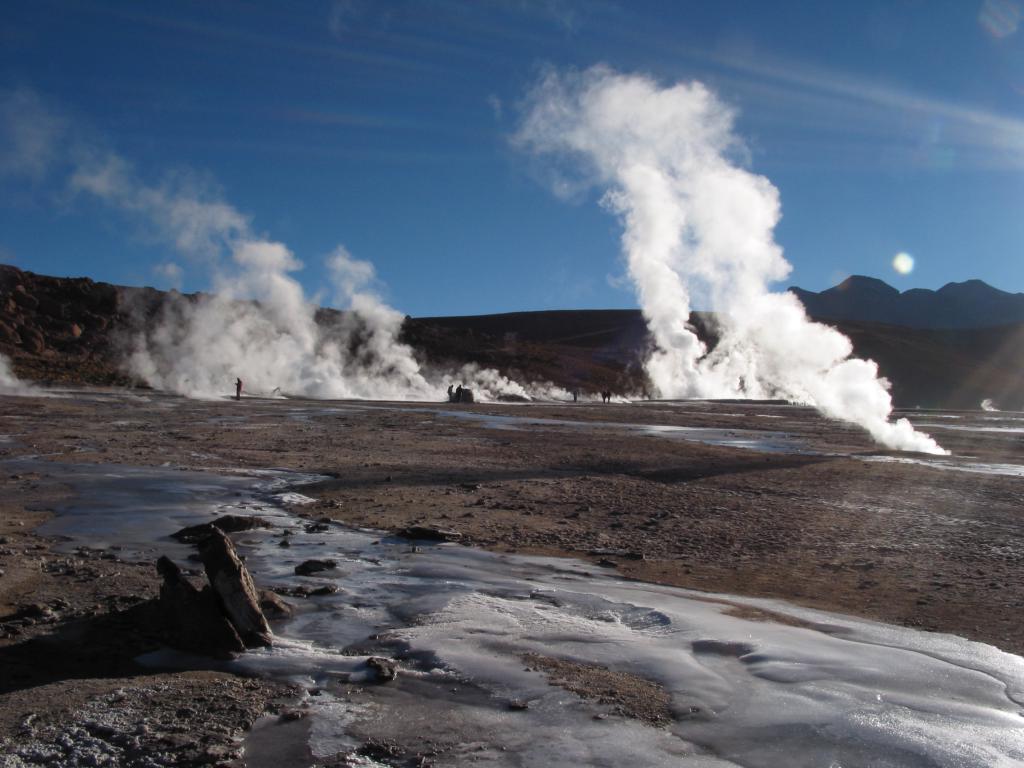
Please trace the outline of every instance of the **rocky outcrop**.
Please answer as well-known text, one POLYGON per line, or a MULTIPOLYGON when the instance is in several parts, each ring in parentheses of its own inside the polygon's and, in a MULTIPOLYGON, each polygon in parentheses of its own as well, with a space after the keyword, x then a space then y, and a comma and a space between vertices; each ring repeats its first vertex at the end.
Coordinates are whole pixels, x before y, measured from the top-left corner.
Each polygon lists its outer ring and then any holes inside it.
MULTIPOLYGON (((197 588, 168 557, 161 557, 157 563, 157 571, 163 577, 158 604, 166 640, 172 647, 218 658, 226 658, 250 648, 270 646, 273 637, 264 610, 276 618, 288 618, 292 607, 271 592, 257 592, 252 579, 227 536, 216 525, 208 524, 207 528, 196 526, 182 531, 188 532, 187 541, 198 535, 201 528, 206 534, 199 543, 199 551, 209 583, 201 589, 197 588)), ((239 521, 260 522, 257 518, 237 518, 231 525, 237 525, 239 521)), ((254 527, 248 524, 243 529, 254 527)))
POLYGON ((259 597, 251 576, 237 555, 231 542, 224 533, 216 529, 199 544, 199 553, 209 581, 223 611, 244 643, 249 648, 270 646, 272 642, 272 632, 260 606, 259 597))
POLYGON ((164 636, 169 644, 179 649, 217 658, 227 658, 246 649, 245 644, 221 610, 216 597, 209 586, 201 590, 196 588, 184 575, 178 566, 165 556, 157 561, 157 571, 164 578, 160 590, 159 605, 164 625, 164 636))
POLYGON ((15 369, 22 377, 39 381, 87 382, 102 384, 127 384, 132 380, 121 369, 120 345, 132 324, 122 296, 133 291, 83 278, 57 278, 38 275, 0 264, 0 352, 14 360, 15 369))

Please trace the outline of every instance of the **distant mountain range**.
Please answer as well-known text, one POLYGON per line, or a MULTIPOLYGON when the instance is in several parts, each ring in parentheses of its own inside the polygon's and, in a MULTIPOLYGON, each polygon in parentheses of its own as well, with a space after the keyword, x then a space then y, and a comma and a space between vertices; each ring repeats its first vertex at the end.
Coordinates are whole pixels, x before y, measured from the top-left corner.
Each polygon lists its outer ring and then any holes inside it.
POLYGON ((901 292, 879 279, 863 276, 851 276, 838 285, 821 292, 814 292, 795 287, 788 289, 799 298, 811 316, 818 319, 882 323, 924 329, 962 329, 990 327, 1024 322, 1024 293, 1009 293, 995 288, 978 279, 948 284, 937 290, 916 288, 901 292))

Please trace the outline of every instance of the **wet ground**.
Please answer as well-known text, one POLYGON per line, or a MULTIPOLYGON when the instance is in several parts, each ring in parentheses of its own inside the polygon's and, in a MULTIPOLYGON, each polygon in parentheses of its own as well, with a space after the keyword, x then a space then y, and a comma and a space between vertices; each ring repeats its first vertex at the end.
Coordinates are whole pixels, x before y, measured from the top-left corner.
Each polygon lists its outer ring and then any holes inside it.
MULTIPOLYGON (((0 402, 0 453, 6 459, 4 517, 9 553, 0 557, 0 606, 10 612, 33 595, 67 594, 70 602, 103 600, 104 578, 81 580, 46 571, 58 560, 49 543, 18 530, 43 524, 40 534, 70 536, 64 554, 82 542, 117 559, 87 561, 100 577, 116 565, 119 573, 105 589, 129 602, 157 584, 133 559, 151 557, 145 542, 188 516, 188 497, 207 493, 213 506, 230 504, 273 475, 239 476, 239 470, 285 469, 324 477, 299 489, 313 500, 293 511, 374 529, 399 530, 413 524, 441 527, 461 534, 462 542, 504 553, 574 556, 601 586, 562 604, 522 599, 522 583, 549 578, 503 561, 510 582, 499 587, 459 565, 468 599, 411 611, 403 634, 393 617, 382 621, 370 581, 353 577, 390 563, 406 574, 409 545, 371 535, 345 544, 311 543, 351 553, 338 579, 345 592, 323 601, 354 635, 338 643, 339 630, 310 613, 293 624, 297 658, 308 667, 309 644, 340 648, 383 629, 377 651, 414 653, 421 674, 427 655, 441 660, 440 669, 476 669, 476 687, 447 698, 481 717, 480 729, 515 716, 539 734, 557 701, 598 702, 573 705, 584 720, 609 711, 587 692, 639 686, 640 698, 657 699, 643 685, 669 692, 672 735, 626 716, 621 725, 654 755, 731 756, 741 765, 777 765, 780 753, 808 765, 843 755, 842 765, 872 764, 868 753, 828 752, 798 732, 769 763, 763 746, 746 745, 726 725, 699 734, 681 706, 716 712, 715 686, 723 680, 759 705, 731 715, 743 730, 780 725, 748 719, 782 707, 772 684, 794 691, 787 723, 800 722, 800 695, 822 712, 822 700, 877 686, 879 662, 836 647, 928 647, 927 635, 893 635, 850 621, 839 635, 806 628, 822 618, 770 602, 687 604, 620 580, 624 577, 727 594, 784 599, 790 603, 962 635, 1019 654, 1024 644, 1015 616, 1022 604, 1022 413, 910 413, 954 454, 943 458, 880 453, 860 432, 825 421, 807 409, 761 403, 685 403, 450 406, 243 400, 203 403, 159 395, 92 392, 37 400, 9 398, 0 402), (578 637, 595 601, 668 615, 673 648, 689 643, 686 659, 703 669, 716 658, 716 685, 666 675, 658 627, 611 621, 624 635, 585 643, 578 637), (496 685, 511 689, 508 676, 529 678, 528 690, 545 691, 530 708, 489 714, 496 685), (121 525, 123 504, 135 495, 158 509, 148 526, 121 525), (531 641, 514 640, 501 621, 523 621, 550 610, 531 641), (818 651, 777 633, 811 631, 818 651), (567 653, 559 641, 606 648, 601 653, 567 653), (40 547, 38 573, 21 562, 28 546, 40 547), (542 685, 545 674, 564 680, 562 700, 542 685), (483 685, 480 658, 502 674, 483 685), (408 629, 421 614, 440 617, 423 629, 408 629), (490 633, 492 646, 453 642, 490 633), (753 647, 736 645, 737 636, 760 633, 753 647), (107 464, 106 472, 60 470, 107 464), (551 641, 570 622, 576 635, 551 641), (118 503, 97 506, 94 499, 118 496, 118 503), (832 694, 812 681, 831 678, 832 694), (799 681, 788 678, 795 667, 809 675, 799 681), (156 481, 140 467, 161 468, 156 481)), ((930 712, 936 732, 892 720, 889 709, 859 710, 873 725, 838 714, 823 728, 841 742, 885 733, 913 742, 939 744, 932 763, 893 759, 892 765, 945 764, 938 733, 949 729, 950 702, 970 700, 989 713, 973 724, 995 751, 978 753, 964 765, 987 765, 1012 752, 994 734, 1007 726, 999 712, 1016 713, 1013 663, 989 660, 1000 694, 978 693, 985 684, 956 684, 934 701, 894 684, 902 709, 930 712)), ((341 685, 327 692, 368 740, 366 703, 341 685)), ((426 675, 389 690, 394 699, 429 701, 447 687, 426 675)), ((316 739, 308 725, 290 725, 293 761, 316 739)), ((989 658, 981 646, 955 645, 960 659, 989 658)), ((473 551, 460 545, 443 545, 449 559, 473 551)), ((441 765, 455 754, 450 743, 432 758, 441 765)), ((254 571, 260 561, 258 537, 250 542, 254 571)), ((613 716, 629 696, 611 693, 613 716)), ((264 578, 273 578, 274 567, 263 562, 264 578)), ((539 753, 523 764, 547 764, 539 753)), ((599 764, 600 749, 583 762, 599 764)))

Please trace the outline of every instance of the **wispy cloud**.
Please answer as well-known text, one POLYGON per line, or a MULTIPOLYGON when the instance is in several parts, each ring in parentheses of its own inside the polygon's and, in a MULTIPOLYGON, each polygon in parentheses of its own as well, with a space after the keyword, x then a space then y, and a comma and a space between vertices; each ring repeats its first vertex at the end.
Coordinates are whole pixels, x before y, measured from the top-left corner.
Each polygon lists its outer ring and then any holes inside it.
POLYGON ((715 78, 726 96, 738 97, 746 112, 764 123, 776 123, 813 142, 826 143, 860 161, 873 154, 876 161, 895 162, 918 167, 957 167, 1015 171, 1024 168, 1024 120, 973 104, 926 95, 904 87, 873 81, 826 69, 759 56, 755 59, 706 53, 706 59, 726 73, 715 78))
POLYGON ((66 126, 63 117, 44 103, 34 91, 26 88, 19 88, 0 92, 0 175, 13 175, 27 177, 37 182, 44 177, 57 159, 59 143, 66 126))
POLYGON ((126 160, 112 151, 79 147, 75 152, 74 168, 67 181, 67 189, 74 194, 88 194, 119 210, 133 215, 146 224, 157 237, 173 244, 181 254, 214 260, 233 242, 249 235, 249 220, 235 208, 222 200, 215 185, 200 174, 181 170, 167 173, 157 183, 143 181, 126 160))
POLYGON ((487 103, 491 109, 494 116, 495 120, 500 121, 502 120, 504 111, 502 99, 495 94, 488 94, 487 103))
POLYGON ((58 200, 71 201, 83 197, 91 198, 132 217, 149 236, 170 244, 181 254, 214 262, 237 240, 250 236, 249 219, 222 199, 220 189, 208 176, 186 169, 176 169, 163 174, 156 181, 144 179, 127 159, 111 149, 91 131, 69 114, 48 102, 30 89, 22 88, 0 93, 0 135, 6 139, 0 154, 0 171, 4 176, 18 180, 28 179, 42 186, 58 200))

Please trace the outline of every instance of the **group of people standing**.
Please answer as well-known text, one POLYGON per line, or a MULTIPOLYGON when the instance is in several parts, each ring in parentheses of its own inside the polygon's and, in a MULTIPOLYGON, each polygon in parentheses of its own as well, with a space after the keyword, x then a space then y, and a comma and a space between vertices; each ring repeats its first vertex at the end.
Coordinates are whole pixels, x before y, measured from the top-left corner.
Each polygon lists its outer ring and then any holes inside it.
MULTIPOLYGON (((603 403, 610 403, 612 396, 612 392, 609 390, 605 390, 600 393, 603 403)), ((578 402, 580 395, 580 390, 573 390, 572 393, 573 401, 574 403, 578 402)))
POLYGON ((454 388, 450 383, 447 390, 448 402, 455 403, 461 403, 466 402, 471 403, 474 401, 471 389, 465 388, 460 384, 454 388))

